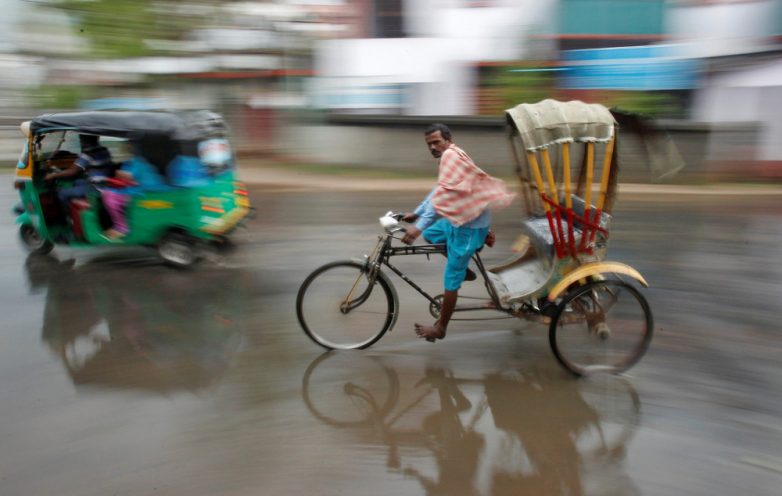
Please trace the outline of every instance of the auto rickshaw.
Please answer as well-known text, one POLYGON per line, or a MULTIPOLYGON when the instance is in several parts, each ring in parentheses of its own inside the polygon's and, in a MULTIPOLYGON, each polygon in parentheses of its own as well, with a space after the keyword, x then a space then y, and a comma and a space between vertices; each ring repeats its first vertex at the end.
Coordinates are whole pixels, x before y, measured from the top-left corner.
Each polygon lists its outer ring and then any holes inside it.
POLYGON ((155 247, 163 261, 170 265, 182 267, 190 266, 199 259, 203 247, 227 242, 229 236, 247 217, 251 210, 246 186, 237 179, 235 161, 228 140, 227 128, 220 115, 204 110, 181 112, 145 111, 93 111, 42 115, 20 125, 26 141, 17 165, 14 184, 20 195, 21 203, 16 209, 20 237, 25 246, 34 253, 48 253, 57 244, 74 248, 113 245, 135 245, 155 247), (111 173, 99 178, 87 177, 90 185, 84 198, 63 200, 62 192, 85 177, 51 180, 45 179, 49 173, 73 166, 81 152, 79 138, 85 135, 96 136, 111 155, 111 173), (129 198, 123 210, 129 229, 120 239, 108 239, 104 234, 113 224, 102 199, 102 191, 120 189, 129 185, 135 185, 127 190, 129 198), (145 166, 150 171, 144 184, 122 183, 111 176, 132 161, 145 166))

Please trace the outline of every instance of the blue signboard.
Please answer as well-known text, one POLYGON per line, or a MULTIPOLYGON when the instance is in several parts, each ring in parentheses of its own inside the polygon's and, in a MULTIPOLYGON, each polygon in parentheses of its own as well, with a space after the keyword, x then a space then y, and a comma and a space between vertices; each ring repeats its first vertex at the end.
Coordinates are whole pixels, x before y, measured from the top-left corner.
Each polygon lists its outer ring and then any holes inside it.
POLYGON ((696 87, 699 79, 700 67, 700 60, 676 56, 674 47, 669 45, 609 48, 601 49, 571 50, 563 52, 563 63, 566 68, 561 83, 566 89, 650 90, 684 90, 696 87))

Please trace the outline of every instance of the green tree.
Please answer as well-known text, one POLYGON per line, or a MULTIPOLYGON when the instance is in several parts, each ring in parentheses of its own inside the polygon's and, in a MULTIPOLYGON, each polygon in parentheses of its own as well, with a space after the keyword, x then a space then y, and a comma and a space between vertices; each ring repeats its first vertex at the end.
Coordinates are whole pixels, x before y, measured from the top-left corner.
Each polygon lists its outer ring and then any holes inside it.
POLYGON ((193 16, 182 14, 175 7, 182 2, 154 0, 50 0, 48 5, 66 11, 76 30, 89 41, 92 54, 101 57, 130 57, 148 55, 155 51, 147 44, 145 40, 177 40, 195 25, 193 16))

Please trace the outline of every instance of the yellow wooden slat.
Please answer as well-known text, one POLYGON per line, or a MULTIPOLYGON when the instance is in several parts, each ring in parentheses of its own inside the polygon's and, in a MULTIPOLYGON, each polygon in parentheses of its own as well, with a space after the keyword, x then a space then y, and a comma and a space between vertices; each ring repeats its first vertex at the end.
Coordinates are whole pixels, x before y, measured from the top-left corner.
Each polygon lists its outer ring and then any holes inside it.
POLYGON ((596 206, 599 211, 602 211, 605 203, 610 175, 613 150, 614 150, 614 144, 615 140, 611 139, 606 146, 605 154, 603 162, 603 166, 600 190, 600 195, 596 206))
MULTIPOLYGON (((527 155, 529 163, 531 167, 535 179, 539 194, 544 196, 545 192, 544 185, 540 169, 535 152, 533 151, 527 151, 527 155)), ((550 208, 547 202, 542 201, 543 206, 546 213, 550 212, 550 208)))
POLYGON ((585 203, 584 212, 586 216, 591 208, 592 185, 594 168, 594 142, 590 142, 586 144, 587 150, 586 179, 584 197, 585 203))
POLYGON ((565 142, 562 146, 563 168, 563 178, 565 194, 565 204, 568 209, 572 208, 571 190, 570 157, 570 144, 565 142))
POLYGON ((547 149, 543 149, 542 152, 543 161, 550 193, 550 197, 555 205, 559 205, 559 201, 558 196, 557 187, 554 176, 549 154, 547 149))

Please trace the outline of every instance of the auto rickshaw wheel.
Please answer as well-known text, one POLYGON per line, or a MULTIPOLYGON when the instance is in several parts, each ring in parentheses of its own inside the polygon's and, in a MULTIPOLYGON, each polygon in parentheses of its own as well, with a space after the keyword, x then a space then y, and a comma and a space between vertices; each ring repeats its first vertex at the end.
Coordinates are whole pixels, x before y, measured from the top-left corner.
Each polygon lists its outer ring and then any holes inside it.
POLYGON ((198 259, 195 243, 191 236, 180 232, 168 232, 162 239, 158 245, 158 254, 165 263, 174 267, 185 268, 192 266, 198 259))
POLYGON ((20 238, 26 247, 30 252, 43 255, 49 253, 54 247, 53 243, 45 239, 37 232, 33 226, 25 224, 20 226, 19 233, 20 238))

